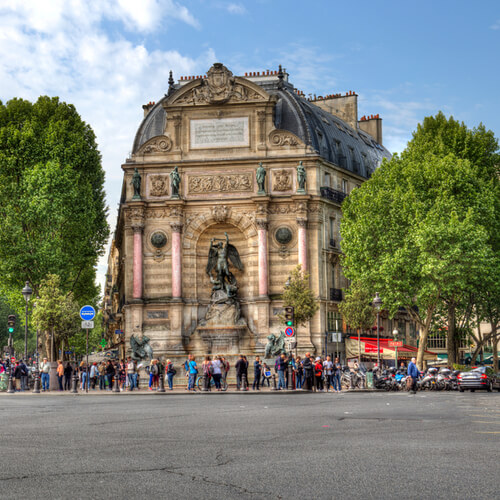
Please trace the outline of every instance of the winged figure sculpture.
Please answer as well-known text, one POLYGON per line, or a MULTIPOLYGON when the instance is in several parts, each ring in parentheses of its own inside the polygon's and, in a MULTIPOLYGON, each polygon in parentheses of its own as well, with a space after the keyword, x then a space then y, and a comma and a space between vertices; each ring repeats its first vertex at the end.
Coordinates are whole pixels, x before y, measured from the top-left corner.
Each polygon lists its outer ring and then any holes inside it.
POLYGON ((214 244, 215 238, 211 240, 206 271, 213 285, 213 290, 217 290, 224 289, 230 297, 235 295, 237 290, 236 279, 233 274, 229 269, 229 262, 237 269, 243 271, 243 265, 236 247, 229 242, 229 238, 226 231, 225 236, 226 239, 214 244))

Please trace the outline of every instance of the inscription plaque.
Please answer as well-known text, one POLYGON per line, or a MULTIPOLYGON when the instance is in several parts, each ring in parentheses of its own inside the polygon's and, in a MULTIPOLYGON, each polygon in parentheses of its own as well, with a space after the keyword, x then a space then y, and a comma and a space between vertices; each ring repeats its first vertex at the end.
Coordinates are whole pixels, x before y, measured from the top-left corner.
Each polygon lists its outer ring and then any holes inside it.
POLYGON ((215 148, 245 146, 249 146, 248 117, 240 118, 208 119, 190 120, 190 149, 215 148))
POLYGON ((150 319, 164 319, 168 318, 168 311, 147 311, 147 318, 150 319))

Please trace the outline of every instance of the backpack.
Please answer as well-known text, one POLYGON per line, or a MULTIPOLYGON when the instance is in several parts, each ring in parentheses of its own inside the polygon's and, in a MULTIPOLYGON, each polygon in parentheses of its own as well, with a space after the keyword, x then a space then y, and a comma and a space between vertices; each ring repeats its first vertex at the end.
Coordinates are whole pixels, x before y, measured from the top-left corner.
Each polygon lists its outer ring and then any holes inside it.
POLYGON ((155 365, 152 365, 150 370, 153 375, 158 375, 158 367, 155 363, 155 365))

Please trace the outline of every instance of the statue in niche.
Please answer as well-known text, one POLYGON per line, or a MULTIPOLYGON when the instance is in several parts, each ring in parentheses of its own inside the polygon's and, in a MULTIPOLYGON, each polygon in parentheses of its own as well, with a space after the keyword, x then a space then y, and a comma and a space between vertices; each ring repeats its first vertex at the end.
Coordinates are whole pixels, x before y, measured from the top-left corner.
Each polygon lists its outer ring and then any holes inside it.
POLYGON ((134 194, 132 198, 132 200, 141 200, 140 189, 141 191, 141 176, 137 168, 135 168, 131 183, 134 189, 134 194))
POLYGON ((178 171, 178 166, 175 166, 172 172, 170 172, 171 186, 171 198, 174 199, 179 199, 179 189, 181 180, 180 175, 178 171))
POLYGON ((300 193, 305 194, 306 175, 306 171, 303 165, 302 161, 300 161, 298 166, 297 167, 297 176, 298 188, 297 193, 300 193))
POLYGON ((260 162, 256 172, 256 179, 258 187, 258 195, 264 195, 266 194, 265 187, 265 179, 267 174, 266 170, 263 166, 262 162, 260 162))

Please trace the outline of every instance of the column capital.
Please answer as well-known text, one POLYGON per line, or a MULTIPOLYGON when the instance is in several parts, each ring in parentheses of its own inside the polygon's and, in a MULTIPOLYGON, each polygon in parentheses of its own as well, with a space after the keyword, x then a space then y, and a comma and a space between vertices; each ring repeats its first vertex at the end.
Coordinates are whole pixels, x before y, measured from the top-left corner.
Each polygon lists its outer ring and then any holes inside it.
POLYGON ((268 229, 269 224, 267 220, 263 219, 256 219, 255 223, 260 231, 262 229, 267 231, 268 229))
POLYGON ((174 222, 170 222, 170 227, 171 225, 172 232, 177 233, 181 233, 182 231, 183 225, 181 222, 175 221, 174 222))
POLYGON ((142 232, 144 229, 144 224, 143 222, 133 221, 131 225, 131 229, 132 228, 134 233, 142 233, 142 232))
POLYGON ((302 228, 307 228, 308 222, 309 221, 305 218, 297 218, 296 223, 297 221, 298 226, 302 228))

